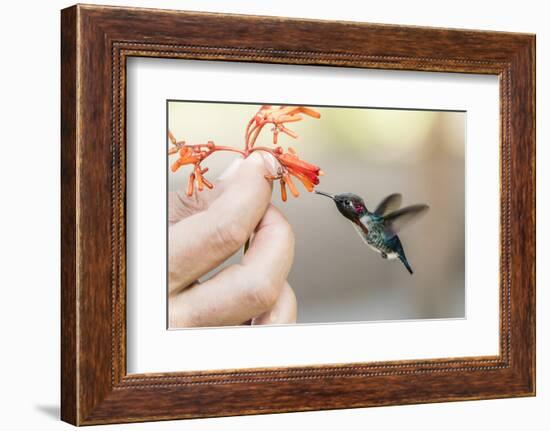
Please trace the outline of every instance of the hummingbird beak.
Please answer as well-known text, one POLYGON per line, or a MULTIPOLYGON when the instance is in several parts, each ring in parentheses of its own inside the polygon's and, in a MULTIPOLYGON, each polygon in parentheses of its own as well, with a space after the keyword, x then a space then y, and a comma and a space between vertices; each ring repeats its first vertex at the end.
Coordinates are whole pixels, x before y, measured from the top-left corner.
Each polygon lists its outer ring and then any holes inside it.
POLYGON ((321 195, 328 197, 334 200, 335 196, 328 193, 323 192, 321 191, 315 190, 315 193, 321 195))

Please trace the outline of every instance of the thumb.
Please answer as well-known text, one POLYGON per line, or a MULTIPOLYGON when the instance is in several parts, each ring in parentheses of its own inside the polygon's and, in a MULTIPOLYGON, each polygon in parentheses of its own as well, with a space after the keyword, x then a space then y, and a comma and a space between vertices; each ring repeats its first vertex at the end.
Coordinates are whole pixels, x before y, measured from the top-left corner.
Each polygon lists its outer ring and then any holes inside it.
POLYGON ((265 212, 271 199, 272 183, 266 179, 266 175, 273 175, 275 170, 273 156, 254 151, 250 156, 235 163, 220 177, 215 186, 218 196, 211 204, 208 211, 229 219, 243 228, 252 233, 265 212))

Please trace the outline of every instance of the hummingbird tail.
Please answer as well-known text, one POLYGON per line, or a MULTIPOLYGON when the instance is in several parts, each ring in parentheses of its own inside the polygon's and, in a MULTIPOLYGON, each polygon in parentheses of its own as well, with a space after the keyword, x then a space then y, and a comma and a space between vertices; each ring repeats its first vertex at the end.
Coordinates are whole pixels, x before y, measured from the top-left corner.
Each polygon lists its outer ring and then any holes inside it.
POLYGON ((404 265, 405 267, 412 276, 413 272, 413 271, 408 262, 405 256, 401 255, 399 255, 400 262, 401 261, 404 265))
POLYGON ((390 239, 390 244, 392 248, 396 253, 399 259, 403 264, 407 270, 411 275, 413 274, 413 270, 409 264, 402 246, 401 242, 398 237, 397 234, 390 239))

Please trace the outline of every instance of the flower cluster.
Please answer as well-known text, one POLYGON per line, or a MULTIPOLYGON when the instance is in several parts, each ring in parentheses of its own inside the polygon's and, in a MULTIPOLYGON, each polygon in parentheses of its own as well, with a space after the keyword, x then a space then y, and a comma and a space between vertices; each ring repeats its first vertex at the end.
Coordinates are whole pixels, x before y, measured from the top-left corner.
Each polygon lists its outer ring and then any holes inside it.
POLYGON ((216 151, 229 151, 236 152, 247 158, 253 151, 262 151, 270 153, 278 162, 277 175, 265 177, 270 180, 279 180, 281 189, 281 197, 284 202, 287 198, 286 186, 296 198, 299 193, 291 177, 296 177, 310 193, 319 182, 319 178, 323 173, 318 166, 301 160, 293 148, 289 147, 286 153, 278 143, 279 133, 283 133, 297 140, 298 135, 287 127, 287 123, 301 121, 305 115, 316 119, 320 118, 320 114, 313 109, 302 106, 287 106, 273 107, 269 105, 263 105, 248 123, 245 132, 245 145, 243 150, 232 147, 216 145, 212 140, 204 144, 188 144, 184 141, 177 141, 170 131, 168 136, 173 146, 168 151, 169 155, 178 154, 178 157, 171 166, 171 170, 175 172, 183 165, 193 165, 193 170, 189 176, 187 187, 187 195, 192 196, 195 190, 202 191, 205 186, 209 188, 215 187, 203 176, 209 169, 201 167, 201 163, 208 157, 216 151), (272 125, 273 140, 274 148, 260 147, 255 146, 256 141, 262 130, 266 125, 272 125))

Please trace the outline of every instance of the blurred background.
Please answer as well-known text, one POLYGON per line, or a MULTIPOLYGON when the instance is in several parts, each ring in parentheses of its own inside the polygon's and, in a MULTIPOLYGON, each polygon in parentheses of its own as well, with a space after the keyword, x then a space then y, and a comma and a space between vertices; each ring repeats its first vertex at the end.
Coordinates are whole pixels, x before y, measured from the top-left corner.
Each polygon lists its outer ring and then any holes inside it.
MULTIPOLYGON (((369 210, 373 211, 384 197, 395 192, 403 194, 403 206, 426 202, 431 208, 427 215, 399 233, 407 257, 415 273, 411 276, 398 260, 384 260, 364 244, 349 221, 341 216, 332 202, 326 198, 306 191, 296 180, 301 196, 295 200, 290 194, 286 203, 281 202, 278 183, 274 186, 273 201, 284 213, 293 227, 296 239, 296 255, 289 279, 298 299, 298 323, 312 323, 443 318, 460 318, 465 316, 465 112, 329 107, 314 107, 322 114, 320 119, 305 117, 303 121, 287 125, 300 136, 297 140, 279 134, 279 144, 286 148, 291 145, 302 159, 320 166, 325 173, 317 189, 331 193, 353 192, 363 197, 369 210)), ((261 105, 168 101, 168 126, 177 139, 195 143, 213 140, 216 144, 243 147, 245 126, 261 105)), ((219 152, 208 159, 208 179, 214 179, 238 155, 219 152)), ((169 190, 185 188, 190 168, 184 167, 176 173, 168 172, 169 190)), ((255 145, 272 145, 272 135, 267 126, 255 145)), ((242 253, 238 253, 221 266, 226 266, 239 260, 242 253)))

